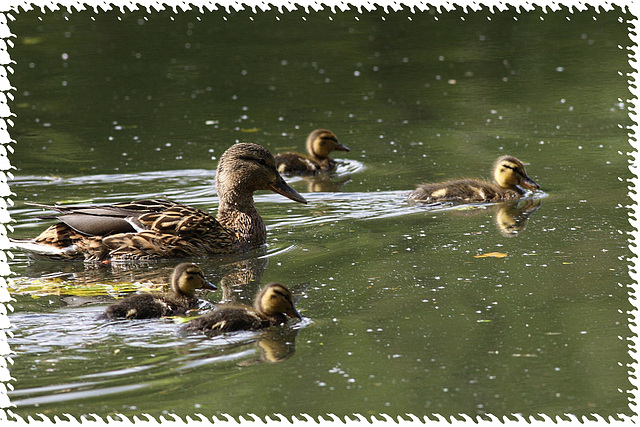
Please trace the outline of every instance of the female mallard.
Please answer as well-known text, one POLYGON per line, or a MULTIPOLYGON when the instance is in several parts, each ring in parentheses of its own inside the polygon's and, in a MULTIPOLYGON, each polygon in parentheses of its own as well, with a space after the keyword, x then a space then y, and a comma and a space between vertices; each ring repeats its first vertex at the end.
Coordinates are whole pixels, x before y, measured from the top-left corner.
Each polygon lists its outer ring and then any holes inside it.
POLYGON ((238 143, 227 149, 220 159, 216 175, 216 186, 219 199, 217 218, 198 208, 166 200, 146 200, 101 206, 42 206, 61 212, 57 217, 61 222, 51 226, 36 238, 24 240, 12 240, 13 244, 34 257, 50 259, 84 259, 88 261, 192 257, 210 254, 242 252, 261 246, 266 242, 266 228, 254 205, 253 196, 254 191, 268 189, 298 202, 306 203, 305 199, 286 184, 276 169, 274 159, 270 152, 262 146, 251 143, 238 143))
POLYGON ((317 129, 310 133, 306 142, 307 155, 291 152, 281 153, 275 156, 277 169, 280 173, 292 175, 314 175, 321 172, 333 170, 336 166, 336 161, 329 157, 329 153, 335 150, 349 152, 349 148, 341 144, 334 133, 325 129, 317 129))
POLYGON ((419 185, 417 189, 410 193, 409 201, 432 202, 453 201, 469 203, 474 202, 497 202, 518 199, 526 193, 523 188, 532 190, 541 188, 538 184, 527 176, 524 165, 517 158, 510 156, 502 156, 495 163, 493 167, 493 176, 495 183, 473 179, 467 179, 448 181, 433 184, 429 183, 419 185))
POLYGON ((185 314, 189 310, 197 306, 198 300, 195 296, 195 289, 204 289, 217 290, 216 286, 206 280, 200 267, 191 263, 181 263, 175 268, 171 278, 171 291, 166 294, 154 294, 148 293, 132 295, 108 307, 100 317, 110 319, 118 318, 135 319, 157 318, 167 316, 173 316, 185 314))
POLYGON ((184 328, 188 331, 203 331, 210 335, 243 330, 253 331, 262 329, 272 326, 286 323, 288 317, 301 319, 301 316, 294 307, 291 292, 284 286, 278 283, 269 283, 257 296, 254 303, 254 307, 244 305, 222 304, 216 305, 213 311, 193 320, 184 328))

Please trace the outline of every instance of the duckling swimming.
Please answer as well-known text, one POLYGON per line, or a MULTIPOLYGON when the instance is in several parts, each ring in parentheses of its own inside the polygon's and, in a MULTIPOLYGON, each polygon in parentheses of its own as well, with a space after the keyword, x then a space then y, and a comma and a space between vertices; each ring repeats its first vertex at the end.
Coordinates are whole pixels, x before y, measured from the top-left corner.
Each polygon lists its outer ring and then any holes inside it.
POLYGON ((193 320, 184 327, 185 331, 203 331, 209 335, 213 335, 242 330, 254 331, 286 323, 288 317, 301 319, 302 317, 294 307, 291 293, 287 287, 278 283, 270 283, 258 294, 252 307, 246 305, 220 304, 211 312, 193 320))
POLYGON ((534 190, 541 187, 527 175, 524 165, 516 158, 512 156, 501 156, 493 165, 493 176, 495 183, 474 179, 453 180, 435 184, 427 183, 419 185, 409 196, 409 201, 432 202, 452 201, 468 203, 475 202, 497 202, 518 199, 527 192, 523 189, 534 190))
POLYGON ((32 258, 57 259, 84 259, 88 261, 193 257, 211 254, 245 252, 266 243, 266 228, 254 204, 253 193, 259 190, 271 190, 297 202, 307 203, 303 197, 286 184, 276 169, 274 158, 268 150, 259 145, 251 143, 238 143, 226 150, 220 158, 216 175, 216 185, 219 201, 217 218, 198 208, 175 202, 161 199, 127 202, 101 206, 57 206, 35 205, 58 211, 57 217, 61 222, 51 226, 34 239, 12 240, 13 245, 28 253, 32 258))
POLYGON ((335 169, 337 162, 329 156, 330 152, 335 150, 349 152, 349 148, 338 142, 336 135, 331 131, 324 129, 317 129, 310 133, 306 142, 307 155, 294 152, 288 152, 277 154, 275 158, 278 172, 290 175, 314 175, 323 172, 335 169))
POLYGON ((191 263, 181 263, 174 269, 171 279, 171 292, 164 294, 154 294, 148 293, 132 295, 108 307, 100 317, 108 319, 122 318, 131 319, 157 318, 167 316, 173 316, 185 314, 188 310, 197 306, 198 300, 195 296, 195 289, 204 289, 217 290, 216 286, 206 280, 200 267, 191 263))

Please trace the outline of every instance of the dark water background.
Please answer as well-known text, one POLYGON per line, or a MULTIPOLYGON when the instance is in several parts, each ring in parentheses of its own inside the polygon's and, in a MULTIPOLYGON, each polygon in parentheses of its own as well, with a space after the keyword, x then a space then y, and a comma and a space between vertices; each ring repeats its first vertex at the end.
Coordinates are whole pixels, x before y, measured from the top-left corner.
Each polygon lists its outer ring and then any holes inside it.
MULTIPOLYGON (((220 154, 235 141, 257 142, 275 152, 302 148, 307 134, 317 127, 331 128, 352 151, 335 156, 344 161, 335 176, 322 180, 289 179, 310 203, 304 207, 274 194, 259 193, 255 200, 269 230, 267 248, 244 256, 200 261, 210 278, 220 283, 248 282, 238 296, 249 300, 260 285, 276 280, 295 288, 304 320, 262 335, 243 334, 213 339, 179 336, 174 320, 104 323, 94 318, 128 284, 164 279, 176 262, 94 268, 78 263, 28 263, 25 255, 15 252, 12 327, 14 391, 9 393, 17 414, 193 414, 365 414, 570 414, 630 415, 628 368, 629 252, 628 141, 628 14, 623 11, 462 13, 355 11, 342 12, 162 11, 56 12, 22 11, 10 25, 14 38, 14 125, 10 134, 18 142, 14 155, 14 237, 33 237, 51 222, 35 217, 40 210, 23 203, 99 203, 164 196, 215 212, 214 171, 220 154), (407 205, 405 196, 418 182, 488 175, 494 159, 507 152, 522 159, 544 192, 518 205, 439 210, 407 205), (521 228, 515 235, 499 230, 503 218, 515 220, 521 228), (493 252, 508 254, 503 258, 475 258, 493 252), (520 211, 540 205, 526 220, 520 211)), ((214 302, 222 298, 219 291, 206 297, 214 302)))

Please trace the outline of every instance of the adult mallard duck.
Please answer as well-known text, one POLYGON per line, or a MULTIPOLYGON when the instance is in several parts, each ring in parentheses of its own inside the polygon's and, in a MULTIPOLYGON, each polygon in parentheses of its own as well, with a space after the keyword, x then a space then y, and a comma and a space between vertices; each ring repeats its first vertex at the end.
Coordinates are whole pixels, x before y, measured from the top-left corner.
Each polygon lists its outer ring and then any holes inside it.
POLYGON ((263 329, 268 327, 286 323, 288 317, 301 319, 302 317, 294 307, 291 293, 287 287, 278 283, 269 283, 257 296, 253 306, 228 304, 218 304, 211 312, 193 320, 183 328, 187 331, 203 331, 209 335, 213 335, 243 330, 252 331, 263 329))
POLYGON ((520 198, 526 193, 524 189, 535 190, 541 187, 527 175, 524 165, 516 158, 512 156, 502 156, 494 163, 493 172, 494 183, 482 180, 472 179, 453 180, 440 183, 427 183, 419 185, 409 196, 409 201, 432 202, 453 201, 469 203, 474 202, 495 202, 511 200, 520 198))
POLYGON ((351 150, 339 142, 336 136, 332 131, 324 129, 318 129, 311 132, 306 141, 306 147, 308 155, 292 152, 279 153, 275 157, 277 169, 280 173, 291 175, 314 175, 321 172, 333 170, 336 166, 336 161, 329 157, 330 152, 335 150, 348 152, 351 150))
POLYGON ((171 289, 169 293, 163 294, 154 294, 148 293, 132 295, 108 307, 100 317, 108 319, 124 318, 129 319, 141 319, 180 315, 197 306, 198 300, 195 296, 195 289, 204 289, 217 290, 216 286, 206 280, 200 267, 191 263, 181 263, 174 269, 171 279, 171 289))
POLYGON ((227 149, 220 158, 216 175, 216 186, 219 199, 217 218, 198 208, 167 200, 145 200, 100 206, 42 206, 60 212, 56 216, 61 222, 51 226, 34 239, 12 240, 13 244, 33 257, 52 259, 84 259, 89 261, 193 257, 210 254, 243 252, 263 245, 266 241, 266 228, 254 205, 253 193, 258 190, 271 190, 300 203, 306 203, 305 199, 286 184, 276 169, 274 159, 270 152, 262 146, 251 143, 238 143, 227 149))

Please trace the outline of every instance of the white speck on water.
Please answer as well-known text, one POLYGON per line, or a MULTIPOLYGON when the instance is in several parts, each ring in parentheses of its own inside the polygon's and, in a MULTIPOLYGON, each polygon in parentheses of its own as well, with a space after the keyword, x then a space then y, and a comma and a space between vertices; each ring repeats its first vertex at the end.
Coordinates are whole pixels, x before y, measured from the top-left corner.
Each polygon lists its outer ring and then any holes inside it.
POLYGON ((558 72, 562 72, 564 71, 564 67, 557 67, 556 70, 558 72))

